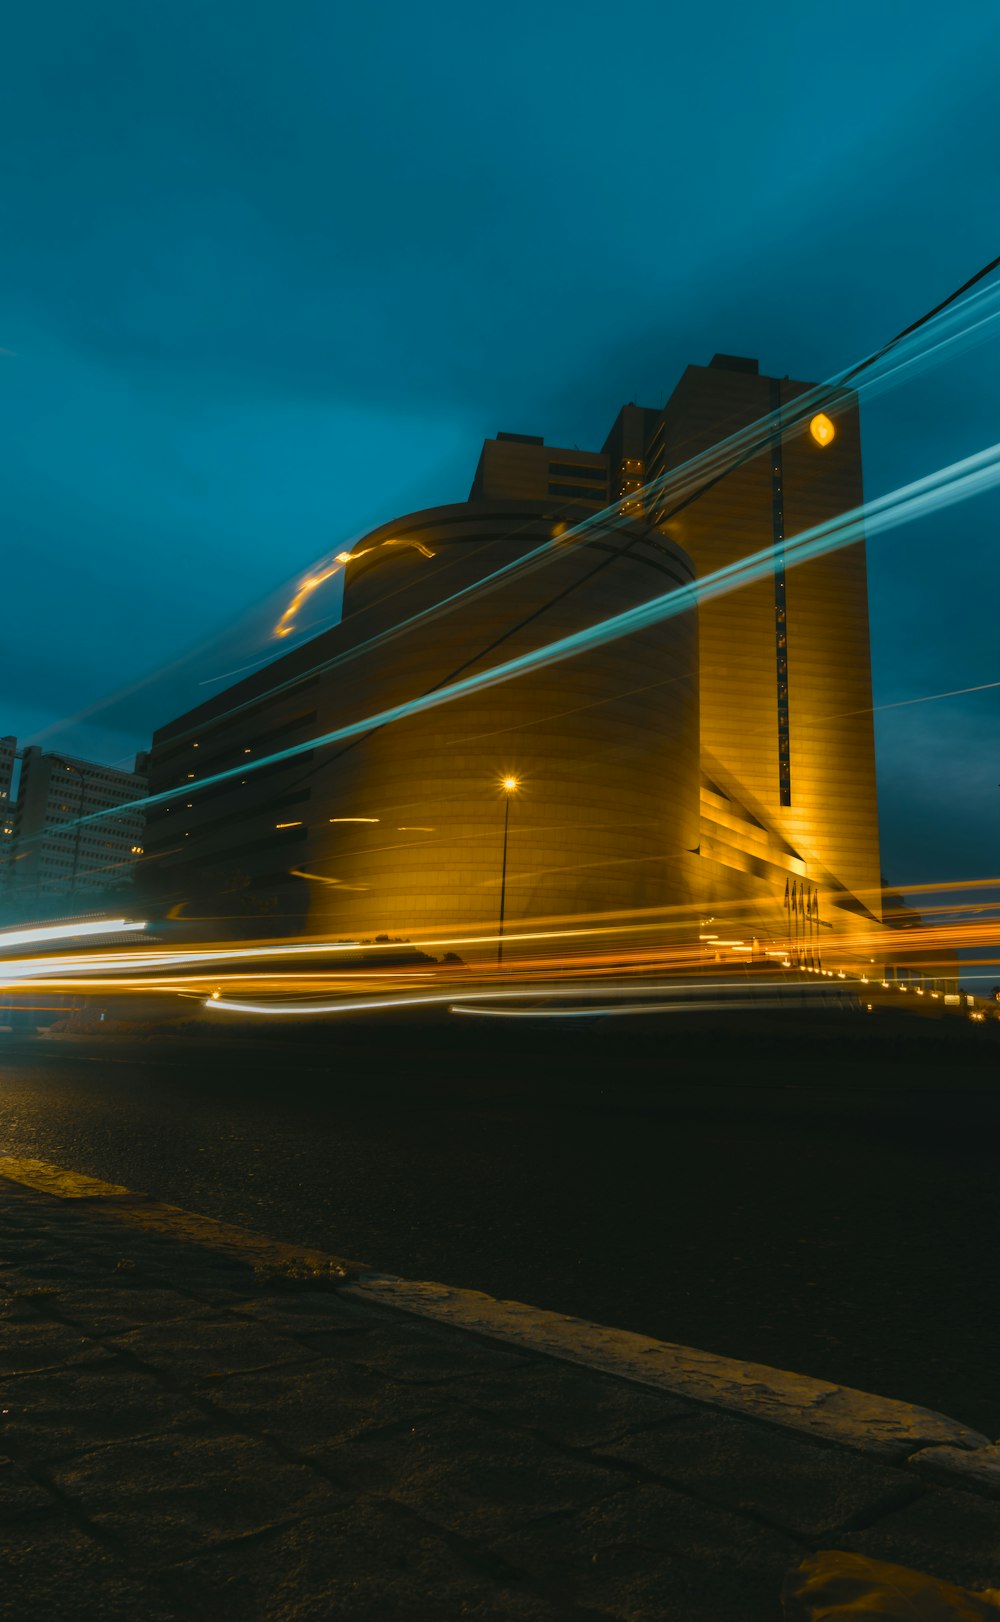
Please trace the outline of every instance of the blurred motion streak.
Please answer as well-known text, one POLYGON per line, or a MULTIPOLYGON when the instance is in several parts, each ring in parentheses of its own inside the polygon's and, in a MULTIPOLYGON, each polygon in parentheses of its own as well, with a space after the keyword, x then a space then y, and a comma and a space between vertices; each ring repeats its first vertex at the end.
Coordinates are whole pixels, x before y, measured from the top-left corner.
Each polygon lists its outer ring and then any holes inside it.
MULTIPOLYGON (((783 413, 779 422, 772 414, 753 422, 629 494, 629 502, 649 501, 653 496, 684 503, 743 460, 769 447, 776 430, 783 439, 818 414, 837 415, 838 392, 847 384, 862 399, 878 396, 994 336, 1000 313, 1000 286, 988 283, 972 289, 970 284, 875 352, 801 395, 794 414, 783 413)), ((369 643, 318 665, 321 672, 374 646, 386 644, 407 634, 416 624, 428 624, 451 609, 458 599, 486 593, 506 575, 544 566, 556 552, 625 510, 621 500, 569 527, 557 523, 555 537, 545 546, 399 624, 373 637, 369 643)), ((276 625, 246 648, 247 652, 271 639, 283 640, 294 628, 295 616, 308 597, 364 549, 359 548, 324 557, 300 580, 276 625)), ((147 676, 68 718, 64 725, 94 717, 155 679, 147 676)), ((210 679, 214 682, 256 667, 252 662, 210 679)), ((166 669, 181 669, 192 657, 187 654, 166 669)), ((236 704, 231 713, 237 716, 243 706, 236 704)), ((978 283, 985 272, 971 280, 978 283)))
MULTIPOLYGON (((354 559, 364 556, 374 548, 356 548, 350 551, 340 551, 333 559, 319 565, 302 580, 275 627, 273 635, 277 638, 284 638, 294 631, 296 618, 304 602, 321 586, 354 559)), ((430 550, 416 542, 388 539, 380 544, 384 546, 403 545, 415 546, 425 556, 434 556, 430 550)))
POLYGON ((81 920, 58 924, 39 926, 28 926, 0 933, 0 948, 16 947, 28 944, 40 944, 50 941, 79 938, 104 934, 142 931, 147 927, 145 921, 128 921, 124 919, 100 919, 96 920, 81 920))
MULTIPOLYGON (((701 603, 772 576, 779 547, 772 545, 704 575, 691 584, 657 595, 645 602, 479 672, 279 750, 118 807, 118 811, 152 806, 193 794, 313 750, 350 739, 559 662, 687 612, 701 603)), ((818 558, 864 539, 869 539, 1000 485, 1000 442, 783 541, 781 553, 786 568, 818 558)), ((78 820, 82 825, 98 820, 107 813, 98 811, 78 820)))
MULTIPOLYGON (((436 961, 430 953, 497 946, 497 929, 401 941, 299 940, 177 946, 100 946, 5 957, 0 968, 0 984, 12 995, 26 992, 196 997, 217 1011, 261 1015, 317 1015, 480 1002, 599 997, 625 1001, 695 994, 731 1006, 733 993, 751 998, 754 1007, 797 1003, 817 983, 805 975, 889 986, 894 974, 883 966, 918 953, 923 975, 953 973, 954 952, 978 953, 981 968, 1000 963, 1000 878, 917 885, 905 893, 935 897, 927 918, 913 912, 904 930, 873 923, 870 929, 823 927, 821 965, 794 959, 795 943, 763 932, 734 906, 707 920, 677 910, 650 910, 631 922, 622 915, 598 915, 591 922, 512 930, 504 937, 508 957, 501 975, 489 959, 436 961), (712 934, 704 930, 705 921, 718 925, 712 934), (749 990, 756 976, 760 993, 749 990)), ((42 947, 73 934, 93 935, 145 930, 145 922, 87 920, 6 933, 0 940, 6 950, 28 943, 42 947)), ((905 977, 900 989, 924 989, 905 977)), ((889 911, 897 891, 885 891, 889 911)))

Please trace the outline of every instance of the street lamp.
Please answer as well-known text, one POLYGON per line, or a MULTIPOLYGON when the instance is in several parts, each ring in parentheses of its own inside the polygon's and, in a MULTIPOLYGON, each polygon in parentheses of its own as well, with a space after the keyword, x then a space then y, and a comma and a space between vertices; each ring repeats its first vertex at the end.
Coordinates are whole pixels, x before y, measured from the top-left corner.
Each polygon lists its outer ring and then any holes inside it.
POLYGON ((512 795, 519 789, 519 779, 512 775, 507 775, 500 782, 505 795, 505 808, 502 862, 497 961, 498 968, 502 965, 507 857, 510 801, 512 795))
POLYGON ((836 436, 836 430, 834 424, 825 413, 821 412, 813 417, 809 425, 809 430, 814 440, 823 448, 830 444, 836 436))

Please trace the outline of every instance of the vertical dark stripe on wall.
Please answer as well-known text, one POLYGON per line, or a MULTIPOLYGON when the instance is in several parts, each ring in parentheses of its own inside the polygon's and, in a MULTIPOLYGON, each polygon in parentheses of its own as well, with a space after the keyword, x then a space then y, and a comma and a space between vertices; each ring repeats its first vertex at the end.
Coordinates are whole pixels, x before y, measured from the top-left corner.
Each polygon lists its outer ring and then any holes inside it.
POLYGON ((774 557, 774 584, 779 800, 782 805, 791 805, 791 783, 786 585, 784 545, 785 540, 780 382, 773 378, 770 383, 770 406, 773 422, 771 442, 772 514, 774 557))

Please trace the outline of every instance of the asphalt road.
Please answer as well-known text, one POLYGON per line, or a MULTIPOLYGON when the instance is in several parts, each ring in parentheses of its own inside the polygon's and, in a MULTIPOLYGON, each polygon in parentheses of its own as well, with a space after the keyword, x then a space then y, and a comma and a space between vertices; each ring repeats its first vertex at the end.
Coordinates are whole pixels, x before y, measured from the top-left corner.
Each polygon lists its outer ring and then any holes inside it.
POLYGON ((0 1152, 41 1157, 288 1240, 328 1249, 407 1276, 437 1279, 929 1405, 997 1436, 1000 1432, 1000 1298, 994 1273, 1000 1240, 1000 1042, 983 1029, 852 1017, 784 1025, 614 1021, 542 1028, 440 1018, 283 1029, 278 1040, 0 1038, 0 1152))

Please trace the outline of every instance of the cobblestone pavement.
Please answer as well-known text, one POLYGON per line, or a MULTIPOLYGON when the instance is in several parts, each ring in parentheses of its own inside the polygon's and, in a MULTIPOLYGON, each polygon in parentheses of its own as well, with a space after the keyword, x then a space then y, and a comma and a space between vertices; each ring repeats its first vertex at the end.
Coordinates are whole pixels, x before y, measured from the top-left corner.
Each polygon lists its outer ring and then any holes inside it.
POLYGON ((1000 1579, 1000 1501, 922 1480, 905 1467, 322 1290, 280 1287, 246 1263, 201 1245, 131 1228, 77 1200, 65 1201, 0 1180, 0 1408, 0 1529, 4 1553, 0 1616, 23 1622, 155 1622, 181 1618, 374 1621, 467 1618, 513 1622, 598 1618, 656 1622, 777 1622, 782 1576, 810 1550, 835 1547, 915 1566, 951 1581, 982 1588, 1000 1579))

